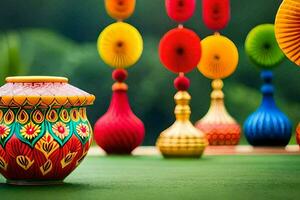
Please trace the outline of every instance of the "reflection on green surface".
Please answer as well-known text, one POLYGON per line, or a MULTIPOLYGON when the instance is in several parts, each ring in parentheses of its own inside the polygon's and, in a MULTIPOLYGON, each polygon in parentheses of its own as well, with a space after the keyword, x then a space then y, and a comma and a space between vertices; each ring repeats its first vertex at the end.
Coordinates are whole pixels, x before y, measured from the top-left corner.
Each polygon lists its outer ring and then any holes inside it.
POLYGON ((186 159, 177 159, 165 160, 160 157, 148 157, 144 156, 128 157, 88 157, 77 170, 66 179, 64 185, 50 186, 12 186, 4 184, 4 178, 0 178, 0 199, 6 200, 21 199, 89 199, 298 199, 300 194, 299 186, 300 184, 300 156, 277 156, 207 156, 200 160, 186 159))

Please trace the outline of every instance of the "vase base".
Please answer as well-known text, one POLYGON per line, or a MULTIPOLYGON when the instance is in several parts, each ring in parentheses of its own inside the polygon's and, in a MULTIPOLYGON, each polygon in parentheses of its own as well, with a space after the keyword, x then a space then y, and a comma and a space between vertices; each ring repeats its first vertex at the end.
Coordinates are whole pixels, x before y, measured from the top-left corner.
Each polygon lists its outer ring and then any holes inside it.
POLYGON ((283 148, 288 145, 289 141, 289 139, 285 141, 283 140, 266 140, 268 139, 264 140, 250 141, 248 139, 249 144, 255 147, 274 147, 283 148))
POLYGON ((202 157, 202 155, 163 155, 164 158, 169 159, 198 159, 202 157))
POLYGON ((18 185, 23 186, 21 185, 27 186, 31 186, 48 185, 59 185, 63 184, 63 180, 6 180, 6 183, 10 185, 18 185))
POLYGON ((106 152, 106 155, 109 156, 124 156, 122 155, 127 156, 131 156, 132 155, 132 151, 128 152, 124 151, 125 152, 106 152))

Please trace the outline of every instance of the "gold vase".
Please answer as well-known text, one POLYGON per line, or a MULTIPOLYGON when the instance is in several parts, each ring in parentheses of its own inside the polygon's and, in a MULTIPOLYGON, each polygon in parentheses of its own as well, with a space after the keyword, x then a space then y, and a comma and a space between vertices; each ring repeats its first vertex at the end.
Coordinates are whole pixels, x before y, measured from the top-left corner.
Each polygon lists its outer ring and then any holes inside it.
POLYGON ((223 82, 221 79, 213 80, 212 85, 213 90, 211 94, 211 104, 209 109, 206 115, 202 119, 197 122, 195 126, 200 130, 204 132, 208 141, 210 145, 237 145, 240 139, 241 129, 239 125, 235 120, 227 111, 224 102, 224 94, 222 90, 223 86, 223 82))
POLYGON ((208 143, 203 134, 200 130, 196 129, 190 121, 190 117, 191 111, 189 104, 191 97, 187 91, 178 91, 174 97, 176 104, 175 110, 174 112, 176 117, 176 121, 167 129, 161 133, 157 141, 156 145, 164 157, 200 157, 203 153, 204 150, 208 143))

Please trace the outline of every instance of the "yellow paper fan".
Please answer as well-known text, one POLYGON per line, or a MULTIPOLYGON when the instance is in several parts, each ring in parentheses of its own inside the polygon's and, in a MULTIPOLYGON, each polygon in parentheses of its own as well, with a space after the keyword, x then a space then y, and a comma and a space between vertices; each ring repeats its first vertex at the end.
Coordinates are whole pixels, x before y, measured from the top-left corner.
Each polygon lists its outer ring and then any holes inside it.
POLYGON ((276 16, 275 23, 275 35, 280 47, 289 59, 295 63, 299 66, 300 66, 300 1, 298 0, 284 0, 279 9, 276 16))
POLYGON ((98 50, 100 56, 106 64, 116 68, 125 68, 129 67, 133 65, 137 62, 141 55, 143 50, 143 41, 141 36, 137 29, 129 24, 122 22, 117 22, 110 25, 103 30, 98 39, 98 44, 97 42, 98 50))
POLYGON ((203 39, 201 43, 202 47, 202 56, 200 62, 198 66, 199 71, 205 76, 212 79, 221 79, 226 77, 230 75, 235 71, 238 64, 238 52, 237 48, 233 42, 226 37, 219 35, 212 35, 214 36, 209 36, 203 39))

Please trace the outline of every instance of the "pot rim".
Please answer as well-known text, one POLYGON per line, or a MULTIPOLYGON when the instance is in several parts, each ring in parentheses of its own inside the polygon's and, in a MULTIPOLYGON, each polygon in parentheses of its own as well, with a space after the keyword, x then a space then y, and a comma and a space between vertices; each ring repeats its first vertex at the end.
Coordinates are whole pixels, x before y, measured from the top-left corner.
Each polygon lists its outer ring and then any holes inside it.
POLYGON ((54 76, 10 76, 12 77, 8 77, 5 79, 6 83, 36 83, 40 82, 45 83, 45 82, 58 83, 56 82, 63 83, 68 83, 68 78, 64 77, 54 76))
POLYGON ((56 108, 63 107, 78 107, 92 105, 95 99, 95 96, 84 91, 68 83, 68 78, 56 76, 13 76, 5 78, 6 84, 0 87, 0 108, 7 107, 15 108, 22 107, 30 108, 35 107, 43 107, 41 108, 50 107, 56 108))

